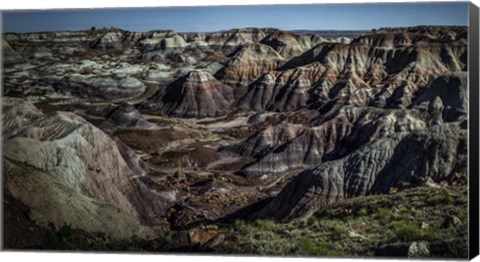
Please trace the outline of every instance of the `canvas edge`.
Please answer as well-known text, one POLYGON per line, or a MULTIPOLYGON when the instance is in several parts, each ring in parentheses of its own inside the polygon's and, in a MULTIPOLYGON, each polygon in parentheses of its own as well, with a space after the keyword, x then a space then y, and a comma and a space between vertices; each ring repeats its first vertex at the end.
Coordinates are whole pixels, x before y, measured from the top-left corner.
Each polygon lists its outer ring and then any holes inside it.
POLYGON ((469 189, 469 259, 472 259, 479 254, 479 165, 477 161, 479 158, 479 78, 478 74, 479 70, 479 9, 474 3, 470 2, 469 5, 469 55, 469 63, 468 67, 469 75, 469 146, 469 182, 468 180, 469 189))

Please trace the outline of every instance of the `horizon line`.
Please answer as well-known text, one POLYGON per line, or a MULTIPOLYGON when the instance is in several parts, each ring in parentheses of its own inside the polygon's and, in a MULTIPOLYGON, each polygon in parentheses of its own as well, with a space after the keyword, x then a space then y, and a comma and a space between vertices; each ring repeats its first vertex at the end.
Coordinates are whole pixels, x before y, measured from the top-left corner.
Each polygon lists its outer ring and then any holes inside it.
POLYGON ((202 33, 214 33, 225 32, 233 30, 248 29, 273 29, 283 31, 288 31, 292 32, 299 31, 313 32, 320 31, 345 32, 351 32, 360 31, 367 32, 375 30, 384 29, 405 28, 428 27, 469 27, 469 25, 453 24, 447 25, 426 25, 404 26, 401 25, 397 26, 377 27, 368 29, 300 29, 285 29, 274 27, 233 27, 228 29, 224 29, 211 31, 176 31, 172 29, 164 28, 153 29, 145 31, 126 30, 120 27, 111 26, 109 27, 98 27, 93 26, 89 28, 81 29, 64 29, 48 31, 41 30, 35 31, 22 32, 18 31, 3 31, 2 27, 2 34, 20 34, 43 33, 68 32, 79 32, 91 30, 93 27, 97 30, 121 30, 126 32, 145 33, 157 31, 171 31, 179 34, 202 33))

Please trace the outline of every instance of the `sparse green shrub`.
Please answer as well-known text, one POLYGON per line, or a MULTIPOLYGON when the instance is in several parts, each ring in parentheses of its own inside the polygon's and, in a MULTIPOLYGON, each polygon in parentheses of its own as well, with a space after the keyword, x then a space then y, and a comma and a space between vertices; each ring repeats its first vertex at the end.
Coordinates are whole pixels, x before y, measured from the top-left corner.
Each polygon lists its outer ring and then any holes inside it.
POLYGON ((455 228, 451 228, 449 231, 447 236, 449 241, 447 242, 448 248, 454 255, 456 257, 460 258, 464 258, 468 257, 468 231, 467 226, 468 225, 464 224, 460 226, 455 228))
POLYGON ((347 232, 346 228, 342 225, 341 224, 337 224, 332 227, 332 228, 334 232, 338 235, 341 235, 346 233, 347 232))
POLYGON ((375 216, 380 219, 385 219, 389 217, 391 212, 392 212, 391 209, 387 208, 385 208, 381 207, 377 209, 375 216))
POLYGON ((246 222, 243 220, 238 219, 234 221, 233 225, 234 229, 238 231, 239 230, 245 227, 246 226, 246 222))
POLYGON ((297 252, 295 252, 299 255, 306 256, 348 256, 348 254, 331 246, 325 243, 319 243, 312 240, 308 238, 304 237, 298 242, 297 247, 297 252))
POLYGON ((339 211, 339 209, 337 208, 329 208, 327 209, 323 212, 323 215, 326 217, 336 217, 339 211))
POLYGON ((468 204, 467 203, 467 199, 464 197, 459 197, 455 200, 455 204, 458 205, 468 204))
POLYGON ((257 253, 263 255, 285 255, 292 254, 294 251, 294 247, 292 241, 287 239, 277 239, 273 240, 269 238, 257 241, 251 242, 252 246, 256 247, 254 253, 257 253))
POLYGON ((404 221, 394 221, 396 222, 392 222, 392 229, 395 234, 399 240, 407 242, 412 241, 418 240, 427 238, 426 237, 426 235, 424 231, 418 226, 414 224, 410 224, 404 221))
POLYGON ((323 256, 327 254, 328 252, 328 247, 327 249, 325 245, 316 245, 315 242, 310 239, 305 237, 300 240, 298 245, 298 249, 297 253, 300 255, 311 256, 323 256))
POLYGON ((273 229, 275 225, 273 221, 271 220, 264 219, 260 219, 255 221, 255 226, 256 226, 260 229, 265 231, 269 231, 273 230, 273 229))
POLYGON ((439 194, 431 196, 426 200, 427 204, 432 205, 448 204, 452 204, 454 202, 454 198, 451 195, 447 194, 443 195, 439 194))
POLYGON ((396 235, 393 231, 389 230, 386 232, 386 235, 388 239, 392 239, 396 237, 396 235))
POLYGON ((359 216, 367 216, 369 213, 367 208, 365 207, 361 207, 363 208, 358 209, 356 213, 358 217, 359 216))
POLYGON ((303 218, 303 219, 298 220, 298 225, 302 228, 308 227, 309 226, 308 219, 303 218))
POLYGON ((410 211, 404 206, 403 206, 399 208, 398 209, 393 215, 393 220, 400 221, 407 221, 411 219, 413 217, 410 215, 410 211))
POLYGON ((29 218, 34 221, 35 221, 35 223, 41 226, 46 227, 48 226, 48 221, 42 214, 35 210, 31 209, 29 213, 29 218))
POLYGON ((332 237, 332 238, 336 240, 341 239, 346 235, 347 231, 346 227, 340 222, 336 220, 332 221, 329 221, 326 225, 327 230, 331 231, 332 237))
POLYGON ((307 222, 308 226, 312 226, 316 224, 317 222, 317 218, 314 216, 312 216, 308 218, 307 222))
POLYGON ((401 204, 398 206, 398 212, 402 213, 406 213, 410 211, 409 210, 405 205, 401 204))

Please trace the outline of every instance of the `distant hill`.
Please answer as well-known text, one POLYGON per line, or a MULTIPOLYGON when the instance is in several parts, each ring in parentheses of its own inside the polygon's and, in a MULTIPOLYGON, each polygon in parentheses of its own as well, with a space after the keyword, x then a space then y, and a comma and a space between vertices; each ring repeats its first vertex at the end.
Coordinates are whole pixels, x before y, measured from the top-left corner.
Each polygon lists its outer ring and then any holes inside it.
POLYGON ((348 37, 356 37, 363 34, 370 32, 370 30, 303 30, 299 29, 301 30, 287 30, 289 31, 296 34, 300 35, 311 34, 319 35, 327 37, 343 37, 341 36, 348 37))

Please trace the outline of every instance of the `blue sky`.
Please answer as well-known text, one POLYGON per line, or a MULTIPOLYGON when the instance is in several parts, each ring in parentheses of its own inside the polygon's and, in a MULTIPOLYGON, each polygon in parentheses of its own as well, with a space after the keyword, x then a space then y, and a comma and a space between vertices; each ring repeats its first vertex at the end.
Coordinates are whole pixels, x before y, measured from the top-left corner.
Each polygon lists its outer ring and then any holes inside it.
POLYGON ((98 28, 111 26, 133 31, 147 31, 157 29, 171 29, 178 32, 216 31, 234 28, 251 27, 273 27, 288 30, 300 29, 315 30, 368 30, 381 27, 427 25, 468 25, 468 2, 438 2, 436 3, 396 3, 374 4, 323 4, 301 5, 237 6, 207 7, 184 7, 138 8, 104 9, 25 11, 12 11, 2 12, 3 32, 21 32, 75 30, 87 29, 93 26, 98 28))

